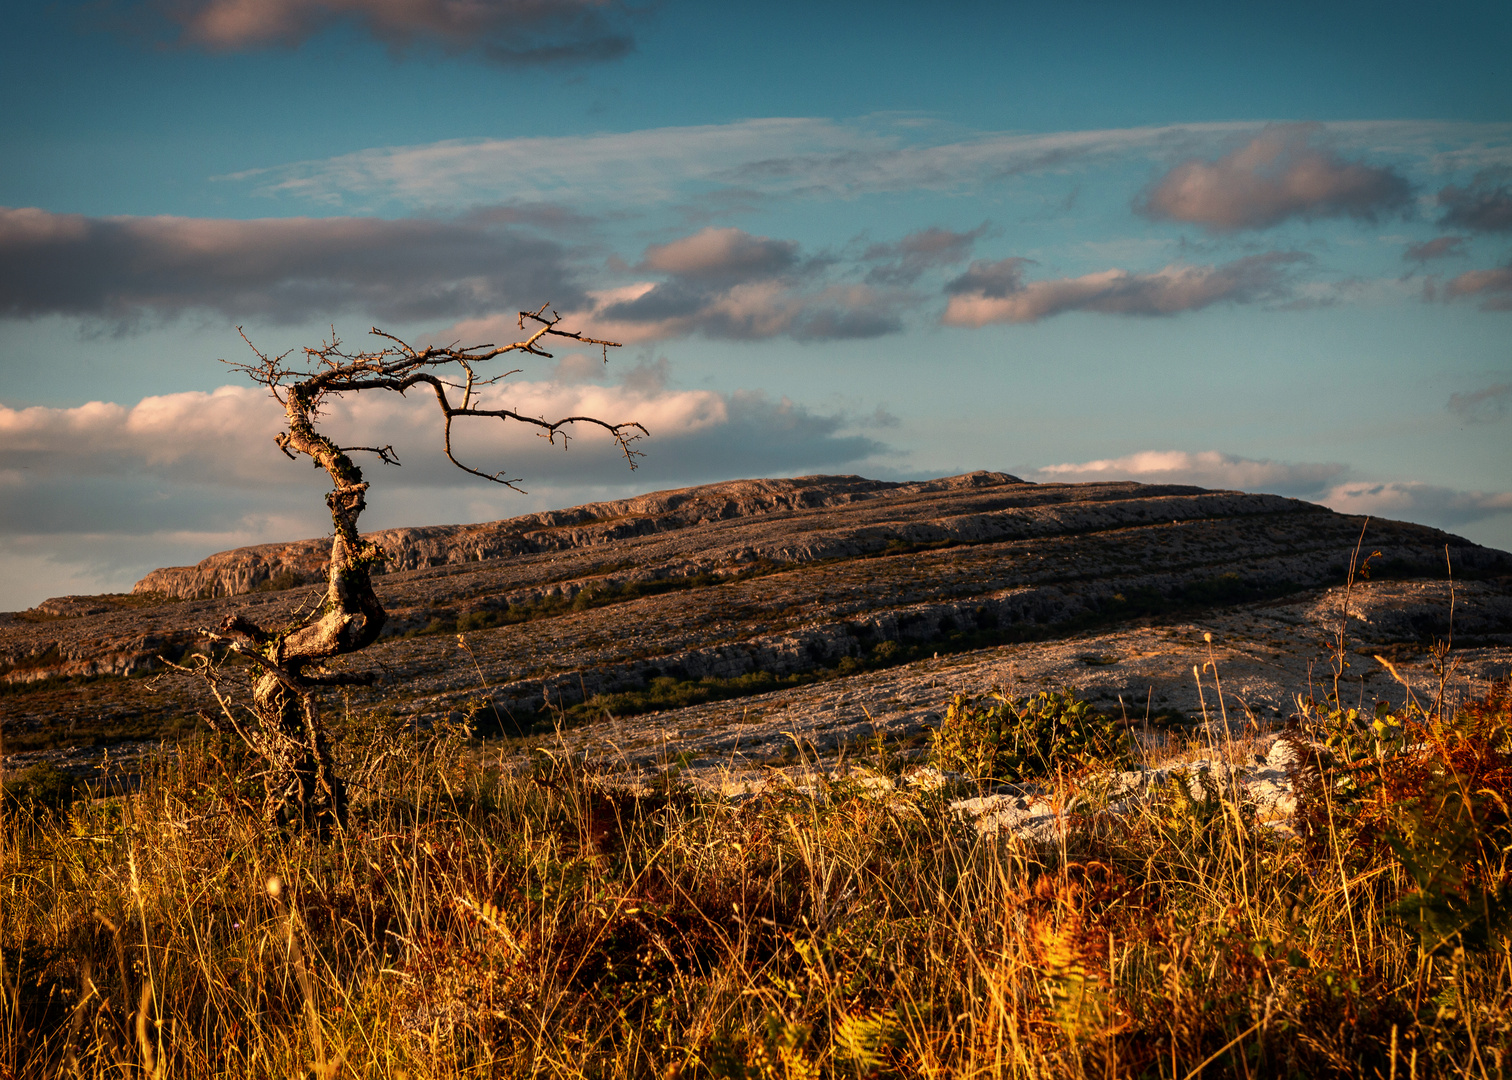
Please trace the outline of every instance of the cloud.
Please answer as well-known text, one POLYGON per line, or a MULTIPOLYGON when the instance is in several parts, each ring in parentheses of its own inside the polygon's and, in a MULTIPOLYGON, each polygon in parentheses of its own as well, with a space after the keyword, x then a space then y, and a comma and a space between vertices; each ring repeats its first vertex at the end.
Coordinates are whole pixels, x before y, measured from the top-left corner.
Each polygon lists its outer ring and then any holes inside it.
POLYGON ((1292 218, 1351 217, 1368 221, 1407 205, 1411 189, 1408 181, 1392 169, 1343 160, 1331 150, 1313 144, 1320 129, 1314 125, 1278 125, 1268 128, 1245 145, 1215 161, 1192 158, 1177 165, 1145 192, 1135 207, 1149 217, 1196 224, 1214 232, 1270 228, 1292 218))
POLYGON ((211 393, 189 392, 144 398, 133 406, 97 401, 69 408, 33 407, 16 409, 0 406, 0 458, 6 463, 1 474, 14 483, 49 480, 61 476, 97 478, 110 482, 127 475, 169 477, 177 481, 248 486, 277 485, 279 452, 270 440, 283 424, 283 411, 269 393, 253 387, 224 386, 211 393))
MULTIPOLYGON (((587 304, 569 317, 593 328, 594 335, 627 344, 652 342, 694 335, 730 340, 763 340, 781 337, 809 341, 875 337, 902 329, 901 312, 912 300, 865 284, 826 282, 824 274, 834 261, 826 257, 803 258, 798 243, 752 235, 736 228, 709 228, 668 242, 649 246, 634 270, 664 274, 664 281, 644 281, 589 293, 587 304)), ((506 331, 506 316, 497 315, 455 324, 439 336, 480 340, 506 331)))
POLYGON ((689 236, 647 248, 639 269, 710 281, 735 282, 776 276, 790 271, 797 266, 799 245, 793 241, 783 241, 753 236, 739 229, 709 227, 689 236))
POLYGON ((582 315, 595 332, 627 344, 660 341, 697 334, 716 339, 753 341, 784 337, 805 342, 877 337, 902 330, 901 310, 904 301, 865 285, 836 284, 813 289, 778 278, 739 283, 725 288, 705 289, 679 281, 607 291, 599 304, 582 315), (615 299, 633 293, 633 299, 615 299))
POLYGON ((989 223, 985 222, 969 232, 955 232, 935 226, 908 234, 895 244, 872 244, 862 255, 863 261, 877 263, 867 272, 866 281, 874 284, 910 287, 926 270, 959 264, 969 258, 974 244, 989 230, 989 223))
POLYGON ((1487 311, 1512 311, 1512 262, 1505 266, 1483 270, 1467 271, 1450 280, 1444 287, 1445 299, 1475 296, 1483 297, 1480 308, 1487 311))
POLYGON ((1496 383, 1480 390, 1466 393, 1454 393, 1450 395, 1446 407, 1451 413, 1470 423, 1490 423, 1504 418, 1512 401, 1512 383, 1496 383))
POLYGON ((90 217, 39 210, 0 208, 0 315, 29 317, 55 313, 129 321, 148 313, 167 317, 192 309, 212 309, 236 320, 260 317, 284 323, 344 311, 359 311, 386 319, 453 317, 551 301, 563 306, 578 303, 583 295, 565 264, 563 250, 557 243, 505 227, 427 219, 292 218, 245 221, 172 217, 90 217))
POLYGON ((1215 451, 1148 451, 1135 452, 1120 458, 1054 465, 1026 472, 1026 477, 1043 482, 1087 482, 1125 480, 1159 484, 1189 484, 1203 487, 1271 493, 1307 499, 1343 513, 1409 520, 1445 529, 1512 513, 1512 493, 1469 492, 1413 481, 1346 480, 1347 466, 1335 463, 1295 463, 1245 458, 1215 451))
POLYGON ((514 66, 602 61, 622 56, 634 48, 629 29, 639 12, 634 6, 610 0, 292 0, 166 0, 162 3, 133 5, 121 22, 154 30, 165 22, 176 29, 175 44, 215 52, 239 52, 275 47, 295 48, 334 25, 353 26, 399 55, 424 47, 455 55, 473 55, 494 63, 514 66))
MULTIPOLYGON (((368 150, 244 171, 218 179, 251 184, 258 195, 299 197, 334 206, 456 207, 507 200, 564 202, 643 211, 654 204, 677 202, 692 214, 759 205, 763 200, 792 198, 847 199, 874 193, 925 191, 972 194, 1019 176, 1062 175, 1142 161, 1165 163, 1216 156, 1236 140, 1253 139, 1278 129, 1255 121, 1031 134, 987 131, 940 138, 941 125, 919 124, 916 117, 883 116, 839 120, 811 117, 769 117, 720 124, 667 127, 586 135, 457 140, 368 150)), ((1439 175, 1512 163, 1512 123, 1372 121, 1328 124, 1319 128, 1337 153, 1380 153, 1439 175)))
MULTIPOLYGON (((45 582, 92 582, 95 589, 125 589, 153 566, 196 560, 225 547, 322 535, 330 529, 322 497, 330 485, 320 473, 283 458, 272 440, 284 420, 278 404, 259 388, 226 385, 210 393, 188 392, 150 397, 132 404, 94 402, 71 408, 0 408, 0 552, 9 567, 31 566, 41 577, 0 586, 0 606, 26 606, 52 593, 30 594, 45 582)), ((548 443, 523 424, 477 420, 453 425, 453 445, 462 461, 524 479, 527 490, 551 490, 561 506, 589 500, 603 484, 642 491, 744 476, 833 471, 888 449, 857 430, 870 420, 820 412, 755 391, 676 390, 667 388, 665 366, 652 362, 629 370, 622 385, 521 382, 494 387, 489 403, 540 416, 588 415, 643 423, 652 433, 638 471, 631 474, 610 438, 590 428, 576 431, 568 449, 548 443)), ((402 467, 384 466, 370 455, 356 455, 370 484, 366 528, 487 520, 546 507, 462 473, 443 459, 438 410, 429 399, 367 393, 331 401, 321 429, 341 445, 394 445, 402 467)))
POLYGON ((1493 493, 1459 490, 1417 482, 1379 482, 1359 481, 1337 485, 1316 501, 1342 513, 1377 516, 1422 522, 1440 527, 1450 527, 1480 521, 1512 512, 1512 493, 1493 493))
MULTIPOLYGON (((22 497, 54 507, 42 515, 6 514, 0 532, 45 531, 47 521, 73 529, 96 511, 51 494, 55 485, 89 484, 103 490, 133 481, 151 485, 204 485, 228 489, 233 502, 257 499, 259 490, 324 491, 326 483, 309 468, 298 468, 280 453, 272 438, 285 427, 282 408, 260 387, 224 386, 212 392, 186 392, 145 398, 131 406, 98 401, 75 407, 0 408, 0 485, 10 509, 22 497)), ((830 466, 884 450, 880 443, 846 433, 853 424, 845 415, 815 413, 786 399, 773 401, 758 391, 669 390, 665 362, 650 362, 628 369, 621 384, 510 381, 488 390, 480 407, 505 407, 533 416, 588 415, 612 421, 639 421, 653 433, 642 468, 661 477, 703 476, 728 464, 771 469, 830 466)), ((342 446, 393 444, 403 465, 397 469, 358 455, 376 496, 382 489, 476 484, 443 459, 438 409, 430 398, 368 392, 327 400, 320 430, 342 446)), ((571 452, 542 438, 528 425, 477 418, 453 423, 453 442, 461 459, 549 483, 590 483, 624 464, 611 440, 590 427, 571 430, 571 452)), ((148 506, 125 520, 156 526, 165 525, 159 512, 148 506)), ((114 507, 98 526, 121 521, 114 507)))
MULTIPOLYGON (((0 408, 0 457, 8 483, 27 488, 66 478, 109 485, 131 478, 169 484, 204 484, 252 491, 306 481, 307 468, 291 475, 290 464, 273 443, 273 436, 284 428, 283 409, 260 387, 224 386, 211 393, 187 392, 145 398, 130 407, 101 401, 69 408, 0 408)), ((533 416, 591 415, 613 421, 637 420, 672 444, 692 433, 728 422, 729 401, 713 391, 640 391, 621 386, 520 381, 493 386, 482 399, 483 407, 506 407, 533 416)), ((377 487, 463 481, 441 454, 439 415, 432 399, 369 392, 326 401, 321 429, 342 445, 394 445, 404 466, 387 469, 369 458, 368 477, 377 487)), ((525 425, 476 419, 453 427, 454 444, 492 471, 504 467, 526 475, 539 471, 558 479, 605 466, 603 455, 564 455, 525 425)), ((572 441, 602 442, 611 462, 616 452, 611 441, 583 430, 572 441)))
POLYGON ((210 531, 169 529, 129 534, 115 532, 22 534, 0 533, 0 563, 6 570, 0 577, 0 611, 24 610, 51 596, 129 591, 134 583, 151 570, 163 566, 191 564, 216 551, 319 534, 322 525, 313 517, 269 517, 251 513, 238 518, 231 509, 224 519, 225 528, 210 531))
POLYGON ((1481 232, 1512 232, 1512 186, 1505 182, 1497 184, 1498 179, 1506 179, 1509 169, 1483 170, 1477 174, 1469 185, 1462 187, 1447 185, 1438 192, 1437 201, 1444 211, 1438 222, 1445 227, 1461 228, 1481 232))
POLYGON ((1188 484, 1205 487, 1308 496, 1323 492, 1347 470, 1345 466, 1332 463, 1292 463, 1261 459, 1249 459, 1215 451, 1188 452, 1147 450, 1117 458, 1052 465, 1034 471, 1034 478, 1046 482, 1091 482, 1125 480, 1163 484, 1188 484))
POLYGON ((546 201, 504 203, 476 206, 461 214, 457 220, 461 223, 473 225, 514 225, 531 228, 545 233, 580 234, 590 232, 602 219, 560 204, 546 201))
POLYGON ((507 139, 462 139, 405 147, 388 147, 232 174, 218 178, 230 182, 252 181, 256 193, 270 196, 291 195, 335 205, 351 201, 392 201, 410 206, 467 205, 504 199, 637 206, 679 198, 688 184, 722 186, 717 177, 746 161, 810 146, 877 152, 885 144, 868 134, 828 120, 804 118, 763 118, 720 125, 696 125, 578 136, 544 136, 507 139))
POLYGON ((1307 258, 1294 253, 1272 252, 1214 266, 1176 264, 1148 274, 1115 269, 1069 278, 1024 282, 1023 273, 1028 260, 1012 258, 994 262, 974 262, 966 272, 945 286, 950 297, 943 318, 945 324, 977 327, 996 322, 1029 322, 1071 311, 1092 311, 1110 314, 1164 316, 1203 308, 1219 302, 1250 303, 1278 299, 1286 294, 1288 284, 1287 267, 1307 258))
POLYGON ((1453 257, 1463 257, 1466 253, 1466 238, 1454 236, 1442 236, 1420 243, 1409 245, 1403 255, 1403 260, 1422 264, 1432 260, 1453 257))
POLYGON ((1034 260, 1018 257, 1010 257, 998 261, 978 260, 973 262, 967 271, 949 282, 945 287, 948 294, 963 296, 975 296, 988 299, 1000 300, 1024 290, 1023 276, 1025 267, 1035 264, 1034 260))

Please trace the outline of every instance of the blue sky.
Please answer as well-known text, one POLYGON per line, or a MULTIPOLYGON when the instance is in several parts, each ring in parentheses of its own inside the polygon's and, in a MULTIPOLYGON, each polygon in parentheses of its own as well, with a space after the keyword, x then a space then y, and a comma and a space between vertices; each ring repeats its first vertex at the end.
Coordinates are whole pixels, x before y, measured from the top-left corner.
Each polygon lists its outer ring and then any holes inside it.
POLYGON ((500 400, 541 414, 590 409, 652 429, 638 473, 586 433, 566 454, 516 431, 473 435, 477 457, 524 479, 525 496, 440 468, 434 417, 416 402, 350 401, 329 422, 354 437, 380 432, 402 450, 402 470, 370 469, 369 527, 482 520, 598 498, 740 476, 843 472, 898 479, 990 467, 1038 479, 1141 479, 1282 492, 1351 511, 1427 522, 1508 549, 1512 536, 1512 11, 1493 4, 937 4, 624 4, 578 0, 121 0, 7 13, 0 59, 0 610, 65 592, 125 590, 146 570, 242 544, 317 535, 326 528, 320 479, 277 454, 278 411, 216 359, 246 356, 235 327, 274 352, 380 326, 413 340, 499 340, 520 308, 548 301, 586 330, 625 342, 608 363, 567 351, 514 375, 500 400))

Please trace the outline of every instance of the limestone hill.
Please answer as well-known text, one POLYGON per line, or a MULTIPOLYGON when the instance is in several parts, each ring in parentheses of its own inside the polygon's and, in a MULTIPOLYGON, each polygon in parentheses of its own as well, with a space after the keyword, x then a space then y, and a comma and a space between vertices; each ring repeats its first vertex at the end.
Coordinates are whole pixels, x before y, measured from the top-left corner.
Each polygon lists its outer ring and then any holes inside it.
MULTIPOLYGON (((378 687, 352 695, 351 704, 430 716, 480 703, 505 731, 536 730, 564 720, 593 731, 659 729, 684 711, 702 724, 781 705, 815 732, 873 719, 902 683, 935 691, 941 666, 1019 656, 1018 678, 1034 670, 1026 641, 1045 656, 1090 655, 1073 672, 1100 681, 1108 701, 1123 695, 1179 713, 1191 705, 1154 686, 1181 673, 1134 670, 1150 643, 1177 626, 1294 609, 1300 637, 1315 647, 1324 589, 1343 581, 1364 522, 1295 499, 1175 486, 1032 484, 1001 473, 978 472, 926 482, 888 483, 853 476, 734 481, 477 525, 402 529, 373 534, 392 558, 377 588, 391 616, 384 639, 349 663, 383 673, 378 687), (838 705, 867 686, 876 697, 838 705), (824 700, 825 717, 801 704, 824 700)), ((310 540, 220 553, 193 567, 156 570, 130 596, 63 598, 0 619, 0 712, 8 748, 58 739, 48 734, 72 723, 83 742, 152 731, 203 704, 193 683, 166 679, 153 693, 140 675, 195 644, 195 629, 217 625, 233 609, 273 626, 317 595, 328 541, 310 540)), ((1485 649, 1493 665, 1512 642, 1512 557, 1423 526, 1372 520, 1363 539, 1375 579, 1356 594, 1378 642, 1417 649, 1447 631, 1446 555, 1457 577, 1476 581, 1460 591, 1454 626, 1460 643, 1485 649)), ((927 709, 904 710, 914 727, 927 709)))

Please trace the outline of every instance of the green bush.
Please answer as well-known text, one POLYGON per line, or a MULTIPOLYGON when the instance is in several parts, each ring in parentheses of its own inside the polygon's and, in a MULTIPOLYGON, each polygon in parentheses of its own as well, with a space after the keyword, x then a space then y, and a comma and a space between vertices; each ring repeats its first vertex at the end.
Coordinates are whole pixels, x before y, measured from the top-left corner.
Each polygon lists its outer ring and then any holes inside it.
POLYGON ((1426 713, 1418 730, 1424 736, 1381 770, 1383 776, 1373 809, 1389 818, 1388 845, 1415 888, 1390 910, 1418 935, 1425 950, 1462 948, 1498 956, 1512 933, 1512 770, 1512 679, 1494 685, 1484 699, 1464 703, 1445 718, 1426 713))
POLYGON ((944 721, 932 735, 930 761, 939 768, 963 773, 974 779, 1018 780, 1053 775, 1061 770, 1076 772, 1093 765, 1123 765, 1128 759, 1127 739, 1110 718, 1104 717, 1068 690, 1053 692, 1045 690, 1019 703, 999 691, 980 696, 956 694, 950 703, 944 721))
POLYGON ((74 799, 77 781, 71 774, 52 763, 43 761, 31 766, 4 781, 3 788, 6 801, 45 807, 60 808, 69 806, 74 799))

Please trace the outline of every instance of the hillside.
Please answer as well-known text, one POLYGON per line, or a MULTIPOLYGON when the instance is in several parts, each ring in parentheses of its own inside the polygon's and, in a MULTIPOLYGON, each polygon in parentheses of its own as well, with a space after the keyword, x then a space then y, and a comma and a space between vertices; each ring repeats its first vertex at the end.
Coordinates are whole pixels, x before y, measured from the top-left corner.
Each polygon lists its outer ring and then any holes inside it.
MULTIPOLYGON (((1002 473, 978 472, 926 482, 887 483, 850 476, 728 482, 476 525, 403 529, 374 534, 393 558, 376 587, 391 616, 383 640, 349 663, 381 672, 379 686, 352 694, 351 704, 431 716, 485 702, 484 719, 509 732, 596 721, 583 731, 664 730, 684 709, 701 732, 740 713, 787 710, 817 737, 874 723, 904 733, 938 706, 942 669, 1000 681, 1075 682, 1139 712, 1190 715, 1192 647, 1204 627, 1222 627, 1221 646, 1255 668, 1254 697, 1276 716, 1321 658, 1319 640, 1339 614, 1324 590, 1343 582, 1364 522, 1295 499, 1139 483, 1031 484, 1002 473), (884 702, 912 700, 891 725, 884 702)), ((83 743, 152 733, 203 704, 192 682, 140 678, 196 642, 195 632, 239 610, 268 626, 288 617, 317 592, 327 541, 311 540, 222 552, 193 567, 155 570, 127 597, 62 598, 0 618, 0 712, 10 748, 53 742, 71 725, 83 743)), ((1363 539, 1374 577, 1354 592, 1357 629, 1410 665, 1426 644, 1448 632, 1446 554, 1459 580, 1454 626, 1468 675, 1504 664, 1512 641, 1512 557, 1424 526, 1372 520, 1363 539)))

